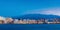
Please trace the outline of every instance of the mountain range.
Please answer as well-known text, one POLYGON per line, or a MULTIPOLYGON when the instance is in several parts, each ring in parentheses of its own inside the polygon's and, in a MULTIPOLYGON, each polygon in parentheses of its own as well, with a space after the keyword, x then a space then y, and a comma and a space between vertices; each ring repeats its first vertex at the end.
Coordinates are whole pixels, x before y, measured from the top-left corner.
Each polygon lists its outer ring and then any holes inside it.
POLYGON ((16 16, 12 18, 17 19, 35 19, 35 20, 44 18, 45 19, 49 19, 60 18, 60 16, 55 15, 51 15, 39 14, 25 14, 27 15, 16 16))

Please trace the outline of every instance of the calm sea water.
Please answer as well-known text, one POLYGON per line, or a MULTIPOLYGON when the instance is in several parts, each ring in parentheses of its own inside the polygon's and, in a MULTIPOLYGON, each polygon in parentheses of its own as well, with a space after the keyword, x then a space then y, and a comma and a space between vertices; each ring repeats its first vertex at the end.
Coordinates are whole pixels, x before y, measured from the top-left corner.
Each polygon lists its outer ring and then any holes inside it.
POLYGON ((60 30, 60 24, 0 24, 0 30, 60 30))

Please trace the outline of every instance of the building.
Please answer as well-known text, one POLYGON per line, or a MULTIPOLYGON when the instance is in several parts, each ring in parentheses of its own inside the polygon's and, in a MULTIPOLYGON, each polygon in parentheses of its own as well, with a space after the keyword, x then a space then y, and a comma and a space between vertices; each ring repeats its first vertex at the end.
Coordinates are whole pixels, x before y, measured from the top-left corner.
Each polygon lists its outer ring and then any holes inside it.
POLYGON ((20 24, 18 22, 19 20, 18 19, 14 19, 14 24, 20 24))
POLYGON ((14 23, 13 22, 13 19, 11 18, 6 18, 5 21, 5 23, 10 24, 14 23))
POLYGON ((5 19, 5 17, 0 16, 0 24, 3 24, 5 19))

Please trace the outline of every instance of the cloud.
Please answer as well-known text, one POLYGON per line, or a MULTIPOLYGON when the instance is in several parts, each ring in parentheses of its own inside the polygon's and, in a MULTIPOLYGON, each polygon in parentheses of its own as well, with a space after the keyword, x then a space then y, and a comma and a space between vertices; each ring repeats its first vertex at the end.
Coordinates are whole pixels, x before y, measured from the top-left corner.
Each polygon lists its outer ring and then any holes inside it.
POLYGON ((53 15, 59 15, 60 17, 60 8, 48 8, 44 9, 40 9, 34 10, 26 11, 25 14, 42 14, 53 15))
POLYGON ((57 8, 53 9, 48 9, 41 12, 43 14, 47 14, 58 15, 60 16, 60 8, 57 8))

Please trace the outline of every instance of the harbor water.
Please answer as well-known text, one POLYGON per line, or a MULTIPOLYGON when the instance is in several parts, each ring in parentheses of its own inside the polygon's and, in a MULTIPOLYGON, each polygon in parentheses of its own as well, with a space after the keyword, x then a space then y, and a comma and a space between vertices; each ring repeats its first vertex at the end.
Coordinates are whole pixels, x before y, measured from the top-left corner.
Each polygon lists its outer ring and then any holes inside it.
POLYGON ((60 30, 60 24, 0 24, 0 30, 60 30))

